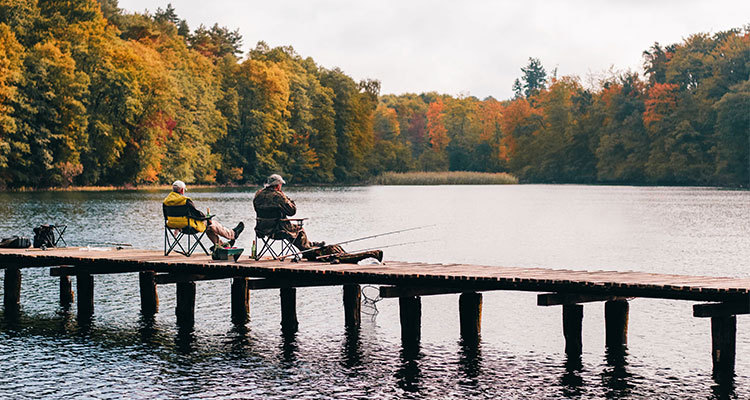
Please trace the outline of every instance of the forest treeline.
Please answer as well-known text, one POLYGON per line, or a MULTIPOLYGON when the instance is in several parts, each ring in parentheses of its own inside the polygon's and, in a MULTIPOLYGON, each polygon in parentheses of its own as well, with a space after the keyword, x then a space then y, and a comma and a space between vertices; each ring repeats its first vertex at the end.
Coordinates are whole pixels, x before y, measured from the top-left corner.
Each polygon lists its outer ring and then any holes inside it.
POLYGON ((175 179, 208 184, 255 184, 274 171, 295 183, 362 182, 385 171, 510 171, 526 182, 569 182, 655 184, 747 185, 750 180, 750 27, 712 34, 694 34, 678 44, 663 46, 656 44, 644 52, 644 73, 612 73, 593 86, 584 86, 577 77, 548 75, 539 60, 531 58, 514 84, 515 97, 504 101, 430 93, 381 96, 378 80, 355 81, 338 68, 328 69, 286 47, 271 48, 262 42, 243 56, 241 34, 218 25, 191 29, 170 5, 153 13, 129 13, 118 8, 117 0, 4 0, 0 5, 0 184, 1 188, 168 183, 175 179))

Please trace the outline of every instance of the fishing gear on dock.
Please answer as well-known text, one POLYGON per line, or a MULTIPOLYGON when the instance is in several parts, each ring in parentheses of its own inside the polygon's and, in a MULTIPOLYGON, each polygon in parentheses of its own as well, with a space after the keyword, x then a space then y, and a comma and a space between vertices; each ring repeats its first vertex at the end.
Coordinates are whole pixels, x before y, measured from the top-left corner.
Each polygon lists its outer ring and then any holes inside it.
MULTIPOLYGON (((394 244, 382 246, 366 248, 353 251, 350 253, 359 253, 369 251, 402 246, 406 245, 422 243, 431 242, 431 240, 424 240, 420 241, 414 241, 394 244)), ((344 252, 340 252, 329 254, 320 255, 315 257, 316 260, 323 259, 330 257, 334 257, 349 253, 345 251, 344 252)))
POLYGON ((315 251, 322 249, 326 247, 339 246, 346 244, 369 239, 410 231, 432 227, 436 224, 423 226, 410 228, 388 232, 357 238, 336 243, 329 245, 320 246, 314 247, 301 251, 291 254, 281 256, 277 259, 282 260, 289 257, 296 256, 315 251))

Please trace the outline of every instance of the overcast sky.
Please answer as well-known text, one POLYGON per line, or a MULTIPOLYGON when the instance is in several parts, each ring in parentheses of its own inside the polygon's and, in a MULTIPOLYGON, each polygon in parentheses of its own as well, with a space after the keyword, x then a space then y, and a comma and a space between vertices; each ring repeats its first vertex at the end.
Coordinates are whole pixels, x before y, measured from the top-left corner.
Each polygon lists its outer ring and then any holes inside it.
POLYGON ((120 7, 129 11, 155 10, 171 2, 179 17, 187 20, 191 30, 202 24, 210 26, 216 23, 234 30, 238 28, 244 39, 244 51, 262 40, 272 46, 291 45, 304 57, 310 56, 319 64, 327 68, 338 67, 356 80, 371 78, 381 80, 383 94, 434 91, 455 95, 461 94, 504 99, 512 96, 511 86, 530 57, 539 57, 549 74, 556 67, 559 75, 577 75, 586 83, 590 76, 598 76, 611 68, 641 71, 642 53, 655 42, 666 44, 676 43, 693 33, 714 33, 750 23, 750 0, 698 0, 502 1, 354 0, 267 0, 261 1, 205 0, 119 0, 120 7))

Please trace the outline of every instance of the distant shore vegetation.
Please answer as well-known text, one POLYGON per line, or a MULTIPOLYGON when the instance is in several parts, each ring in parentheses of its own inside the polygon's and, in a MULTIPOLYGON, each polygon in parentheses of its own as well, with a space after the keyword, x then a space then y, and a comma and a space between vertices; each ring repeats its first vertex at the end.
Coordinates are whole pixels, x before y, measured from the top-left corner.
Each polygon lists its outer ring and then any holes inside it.
POLYGON ((466 171, 445 171, 443 172, 407 172, 403 173, 393 172, 387 172, 374 178, 372 182, 377 185, 483 185, 518 184, 518 179, 514 176, 507 173, 493 173, 466 171))
POLYGON ((643 71, 608 72, 584 84, 581 78, 547 73, 540 60, 531 57, 511 86, 516 93, 510 100, 434 93, 383 95, 376 79, 355 80, 338 68, 325 68, 288 46, 272 48, 262 41, 244 55, 239 31, 216 25, 190 28, 171 5, 153 12, 133 13, 120 9, 116 0, 27 1, 9 0, 0 2, 0 189, 26 188, 164 185, 178 178, 192 185, 258 185, 270 173, 281 173, 291 184, 358 184, 390 172, 444 171, 507 172, 526 182, 749 186, 750 176, 750 26, 710 34, 696 33, 675 44, 655 44, 643 52, 643 71))

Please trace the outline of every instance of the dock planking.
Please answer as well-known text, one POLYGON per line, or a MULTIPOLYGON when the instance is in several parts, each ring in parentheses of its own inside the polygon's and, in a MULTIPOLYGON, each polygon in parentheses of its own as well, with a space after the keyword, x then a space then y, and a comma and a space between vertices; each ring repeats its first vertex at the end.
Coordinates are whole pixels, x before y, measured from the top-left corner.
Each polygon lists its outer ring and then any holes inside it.
POLYGON ((190 274, 221 278, 232 277, 278 278, 299 281, 326 281, 334 279, 345 283, 440 287, 479 291, 508 290, 543 292, 570 292, 630 297, 640 297, 705 301, 741 301, 750 299, 750 279, 723 277, 674 275, 630 271, 624 272, 490 266, 461 264, 440 264, 388 261, 381 265, 334 264, 319 262, 298 262, 267 260, 256 261, 244 256, 238 262, 213 260, 208 256, 195 254, 189 258, 178 255, 164 256, 161 251, 132 249, 112 249, 62 248, 45 250, 29 249, 0 249, 0 267, 13 266, 21 267, 72 266, 76 273, 103 274, 147 271, 176 274, 190 274))
POLYGON ((623 346, 627 343, 628 299, 637 297, 711 302, 694 306, 694 317, 711 318, 712 350, 715 371, 733 373, 735 348, 736 315, 750 313, 750 278, 676 275, 633 271, 581 270, 389 261, 379 265, 335 264, 322 262, 262 260, 256 261, 246 256, 236 261, 218 261, 200 253, 187 257, 154 250, 102 248, 71 248, 46 249, 0 249, 0 268, 5 269, 5 316, 17 314, 20 294, 21 268, 51 267, 51 275, 61 277, 61 306, 71 304, 70 276, 76 276, 79 295, 78 312, 86 317, 93 313, 93 275, 138 272, 143 314, 152 315, 158 311, 157 285, 176 283, 178 324, 192 325, 194 320, 195 281, 232 278, 232 321, 245 324, 249 319, 249 290, 280 288, 283 329, 297 330, 295 287, 344 285, 344 304, 347 327, 359 326, 361 284, 381 285, 380 294, 383 298, 398 297, 401 308, 402 339, 405 344, 419 343, 421 310, 420 296, 460 293, 461 336, 470 343, 476 343, 481 329, 482 291, 506 290, 539 292, 538 306, 562 305, 563 326, 567 353, 580 356, 583 303, 606 301, 605 313, 607 346, 623 346))

